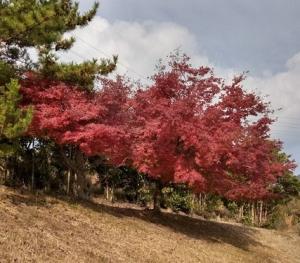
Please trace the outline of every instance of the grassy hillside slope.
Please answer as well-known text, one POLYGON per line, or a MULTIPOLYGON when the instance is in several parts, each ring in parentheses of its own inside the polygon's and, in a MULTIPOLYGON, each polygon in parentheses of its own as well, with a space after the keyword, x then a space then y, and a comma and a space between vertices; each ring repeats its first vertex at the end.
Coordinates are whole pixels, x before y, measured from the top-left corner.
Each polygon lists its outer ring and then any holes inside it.
POLYGON ((261 229, 245 227, 240 225, 215 222, 168 213, 157 215, 149 211, 133 206, 118 204, 113 206, 102 201, 76 203, 48 196, 36 196, 15 191, 4 187, 0 187, 0 262, 287 262, 300 262, 300 237, 296 235, 261 229))

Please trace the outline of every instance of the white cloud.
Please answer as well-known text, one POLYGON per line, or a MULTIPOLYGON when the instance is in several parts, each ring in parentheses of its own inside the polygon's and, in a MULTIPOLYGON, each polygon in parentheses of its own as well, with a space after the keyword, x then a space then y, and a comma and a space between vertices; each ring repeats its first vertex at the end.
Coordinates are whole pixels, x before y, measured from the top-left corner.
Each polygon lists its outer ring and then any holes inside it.
POLYGON ((118 72, 122 74, 126 72, 132 77, 136 79, 145 78, 152 74, 159 59, 164 58, 171 52, 178 48, 181 49, 193 58, 193 62, 199 65, 206 65, 211 64, 205 55, 200 55, 198 45, 196 39, 193 34, 183 27, 173 23, 160 23, 149 21, 143 23, 119 21, 111 24, 107 20, 97 17, 86 28, 77 30, 72 34, 78 39, 71 51, 62 55, 61 58, 64 61, 80 61, 83 59, 110 57, 116 53, 119 57, 118 72))
POLYGON ((273 75, 266 76, 258 78, 256 77, 250 77, 247 81, 247 87, 254 87, 263 94, 269 95, 269 99, 274 107, 279 108, 283 109, 275 114, 279 117, 279 122, 286 122, 298 119, 298 124, 294 121, 293 125, 298 125, 300 130, 300 115, 299 117, 300 109, 300 52, 288 60, 286 64, 286 70, 277 74, 273 75))
MULTIPOLYGON (((300 101, 300 53, 297 53, 286 62, 286 70, 277 74, 267 76, 258 78, 259 77, 251 77, 246 81, 246 86, 250 88, 255 87, 260 93, 269 95, 268 99, 271 103, 273 109, 280 108, 282 109, 279 111, 275 111, 275 116, 278 116, 278 121, 273 125, 272 134, 274 138, 280 138, 284 143, 286 151, 290 154, 297 160, 298 164, 300 164, 300 101)), ((298 174, 300 169, 298 168, 298 174)))

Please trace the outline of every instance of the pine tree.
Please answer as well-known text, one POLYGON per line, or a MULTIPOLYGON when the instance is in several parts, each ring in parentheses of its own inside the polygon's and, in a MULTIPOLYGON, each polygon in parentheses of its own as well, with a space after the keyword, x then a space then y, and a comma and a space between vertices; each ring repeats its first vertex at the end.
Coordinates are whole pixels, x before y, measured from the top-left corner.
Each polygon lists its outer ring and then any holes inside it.
POLYGON ((21 97, 19 93, 19 86, 17 80, 13 80, 4 87, 0 87, 2 92, 0 98, 0 157, 5 157, 11 155, 15 150, 16 146, 15 139, 27 130, 27 128, 31 121, 32 112, 32 108, 24 109, 20 109, 19 104, 21 97))
POLYGON ((18 81, 22 82, 29 72, 34 72, 35 76, 52 81, 62 81, 72 84, 74 87, 92 91, 94 86, 94 81, 97 75, 107 74, 113 70, 116 66, 117 58, 87 61, 80 63, 63 64, 59 62, 56 52, 69 50, 75 41, 73 37, 69 38, 65 38, 64 34, 73 30, 78 27, 82 27, 88 24, 96 14, 99 5, 96 2, 90 10, 83 14, 79 14, 78 3, 71 0, 0 0, 0 108, 0 151, 2 156, 12 154, 18 145, 18 136, 24 132, 31 119, 32 110, 23 110, 19 108, 19 101, 20 99, 18 81), (28 51, 31 48, 35 49, 38 53, 39 61, 33 64, 28 51))
POLYGON ((87 25, 95 15, 98 8, 98 2, 91 9, 81 16, 78 10, 78 3, 69 0, 0 0, 0 71, 4 68, 8 75, 5 81, 9 78, 20 75, 22 72, 34 69, 44 77, 51 79, 61 80, 92 91, 95 77, 99 74, 107 74, 115 69, 117 58, 113 56, 112 60, 105 59, 88 61, 81 63, 63 64, 58 62, 58 59, 55 53, 58 51, 65 51, 71 48, 75 40, 73 37, 65 38, 64 34, 77 28, 87 25), (30 60, 28 53, 28 48, 35 48, 38 52, 39 60, 35 66, 30 60), (14 71, 8 70, 12 67, 14 71))

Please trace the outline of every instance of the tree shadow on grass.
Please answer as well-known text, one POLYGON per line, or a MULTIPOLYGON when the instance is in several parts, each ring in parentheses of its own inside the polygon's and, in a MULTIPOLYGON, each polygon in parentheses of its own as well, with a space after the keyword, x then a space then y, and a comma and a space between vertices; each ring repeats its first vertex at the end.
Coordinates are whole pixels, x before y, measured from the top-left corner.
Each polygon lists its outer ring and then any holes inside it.
POLYGON ((236 225, 202 219, 180 214, 163 212, 158 213, 148 209, 127 208, 111 206, 108 204, 102 204, 86 201, 80 201, 76 203, 84 207, 100 213, 106 213, 119 218, 130 217, 139 219, 154 224, 163 226, 194 239, 201 239, 209 242, 218 243, 225 243, 246 251, 249 251, 250 246, 263 246, 261 243, 257 241, 255 237, 256 229, 240 225, 236 225))
POLYGON ((58 201, 52 200, 50 202, 46 199, 45 195, 35 194, 37 195, 27 192, 29 191, 24 192, 19 190, 20 194, 15 194, 9 193, 11 194, 6 194, 6 199, 7 199, 14 205, 18 206, 22 205, 31 206, 46 207, 52 207, 50 206, 54 204, 59 202, 58 201))
POLYGON ((180 233, 192 238, 214 243, 226 243, 242 250, 249 251, 250 246, 264 246, 255 239, 256 229, 243 226, 211 221, 180 214, 162 212, 160 213, 156 213, 151 210, 128 207, 117 206, 89 201, 74 200, 63 196, 58 197, 54 196, 57 201, 53 200, 49 202, 44 195, 35 195, 27 193, 26 194, 22 193, 22 195, 14 194, 8 194, 6 197, 15 205, 40 206, 47 208, 58 202, 58 200, 66 202, 70 205, 76 204, 99 213, 105 213, 120 218, 124 218, 126 217, 139 219, 147 222, 169 228, 173 231, 180 233))

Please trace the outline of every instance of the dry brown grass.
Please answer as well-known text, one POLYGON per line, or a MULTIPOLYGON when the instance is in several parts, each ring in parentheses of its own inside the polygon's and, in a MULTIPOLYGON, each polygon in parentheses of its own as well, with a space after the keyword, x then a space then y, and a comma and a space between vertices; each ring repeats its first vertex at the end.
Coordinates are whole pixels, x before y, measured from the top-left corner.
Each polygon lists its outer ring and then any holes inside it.
POLYGON ((160 262, 300 262, 300 238, 296 235, 267 230, 246 227, 239 225, 208 221, 169 213, 156 214, 138 207, 119 204, 113 206, 102 201, 78 203, 47 196, 36 196, 15 191, 4 187, 0 187, 0 262, 160 262))

